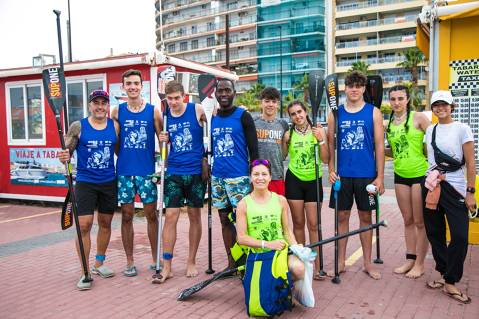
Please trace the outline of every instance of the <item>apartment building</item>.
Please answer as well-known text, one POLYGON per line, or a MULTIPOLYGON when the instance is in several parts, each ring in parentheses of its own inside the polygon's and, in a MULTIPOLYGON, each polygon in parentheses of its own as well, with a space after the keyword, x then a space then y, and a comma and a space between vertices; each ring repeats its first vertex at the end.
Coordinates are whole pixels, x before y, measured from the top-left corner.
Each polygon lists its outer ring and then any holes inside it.
POLYGON ((257 47, 258 63, 258 78, 261 83, 281 89, 284 96, 293 89, 294 85, 302 80, 304 74, 314 70, 325 69, 325 48, 324 41, 325 33, 324 0, 294 1, 286 1, 262 1, 262 5, 257 7, 257 29, 258 43, 257 47))
MULTIPOLYGON (((344 75, 354 62, 363 61, 369 64, 369 69, 382 75, 385 89, 383 94, 387 95, 387 88, 404 81, 412 80, 409 73, 396 65, 403 60, 401 52, 408 48, 416 46, 415 33, 417 15, 428 1, 424 0, 333 0, 332 13, 333 17, 330 21, 331 38, 334 39, 334 46, 329 46, 328 55, 333 62, 334 71, 344 75)), ((425 68, 421 66, 418 84, 421 92, 426 92, 427 78, 425 68)), ((340 81, 340 88, 344 89, 344 80, 340 81)))
POLYGON ((241 92, 257 82, 278 87, 285 94, 302 78, 304 73, 317 69, 324 69, 325 52, 324 45, 324 0, 183 0, 156 0, 157 48, 161 47, 161 29, 162 29, 165 50, 170 55, 215 66, 226 67, 226 33, 225 26, 226 14, 229 18, 230 69, 238 74, 240 78, 237 88, 241 92), (160 3, 162 8, 161 12, 162 28, 160 26, 160 3))
POLYGON ((257 0, 161 0, 156 0, 156 19, 157 49, 161 47, 160 26, 160 2, 162 7, 162 28, 165 50, 170 55, 189 60, 226 68, 226 41, 225 27, 226 15, 229 15, 230 69, 236 72, 240 77, 237 90, 241 91, 248 88, 257 81, 257 44, 256 27, 257 17, 256 12, 257 0))

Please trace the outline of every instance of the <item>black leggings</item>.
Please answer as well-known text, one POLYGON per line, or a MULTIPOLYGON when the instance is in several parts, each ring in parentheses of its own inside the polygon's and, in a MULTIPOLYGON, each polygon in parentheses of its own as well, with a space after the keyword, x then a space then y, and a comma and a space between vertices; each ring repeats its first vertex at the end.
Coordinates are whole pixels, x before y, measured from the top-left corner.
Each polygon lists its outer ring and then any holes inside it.
MULTIPOLYGON (((431 244, 433 256, 436 263, 436 270, 440 272, 446 283, 453 284, 460 281, 462 277, 464 262, 467 254, 468 244, 468 229, 469 225, 468 210, 465 204, 463 196, 458 193, 447 181, 440 182, 441 192, 437 210, 431 210, 424 207, 423 213, 426 232, 428 239, 431 244), (448 246, 446 242, 446 224, 444 216, 446 216, 451 236, 451 240, 448 246)), ((424 186, 424 180, 421 184, 423 192, 423 196, 424 202, 428 190, 424 186)))

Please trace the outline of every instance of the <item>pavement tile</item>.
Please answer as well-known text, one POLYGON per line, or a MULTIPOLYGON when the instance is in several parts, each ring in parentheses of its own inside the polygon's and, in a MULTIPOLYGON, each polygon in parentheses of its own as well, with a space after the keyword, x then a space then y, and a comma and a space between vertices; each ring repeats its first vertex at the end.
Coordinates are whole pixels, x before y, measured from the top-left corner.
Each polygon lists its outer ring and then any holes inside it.
MULTIPOLYGON (((74 232, 60 232, 58 222, 59 214, 48 214, 30 219, 0 223, 0 277, 2 284, 0 291, 1 318, 94 318, 98 317, 115 318, 247 318, 244 303, 242 286, 238 279, 219 280, 184 302, 175 301, 177 294, 185 288, 210 277, 203 272, 207 267, 207 228, 206 208, 202 214, 203 234, 196 263, 200 273, 195 279, 184 277, 187 252, 188 223, 186 214, 181 214, 178 226, 178 237, 174 261, 174 277, 160 285, 151 285, 151 276, 154 272, 147 269, 151 259, 144 218, 135 217, 135 262, 140 274, 133 278, 126 278, 121 273, 125 265, 125 261, 120 232, 120 214, 114 216, 113 231, 106 262, 116 273, 116 277, 105 279, 95 276, 92 290, 80 292, 74 288, 81 274, 78 260, 73 249, 74 232)), ((443 295, 440 291, 427 289, 424 282, 435 278, 434 263, 429 253, 426 262, 426 274, 415 281, 392 273, 392 269, 404 261, 404 240, 402 221, 392 190, 388 190, 382 200, 381 215, 389 221, 389 227, 380 229, 381 256, 385 263, 376 267, 382 272, 383 278, 378 281, 368 278, 362 271, 362 257, 358 260, 341 275, 341 285, 335 285, 329 280, 313 283, 316 301, 314 310, 297 305, 292 312, 283 313, 283 318, 368 318, 478 318, 479 310, 479 246, 470 246, 466 260, 464 276, 458 287, 473 297, 473 304, 463 305, 443 295)), ((59 208, 11 204, 8 209, 0 207, 0 221, 47 213, 59 208)), ((213 212, 213 266, 218 271, 224 268, 226 261, 217 214, 213 212)), ((333 213, 323 204, 323 238, 333 235, 333 213)), ((325 270, 333 270, 333 244, 324 247, 325 270)), ((347 254, 352 255, 360 246, 358 238, 349 238, 347 254)), ((357 229, 357 213, 351 213, 351 229, 357 229)), ((89 261, 94 262, 95 242, 92 239, 92 254, 89 261)))

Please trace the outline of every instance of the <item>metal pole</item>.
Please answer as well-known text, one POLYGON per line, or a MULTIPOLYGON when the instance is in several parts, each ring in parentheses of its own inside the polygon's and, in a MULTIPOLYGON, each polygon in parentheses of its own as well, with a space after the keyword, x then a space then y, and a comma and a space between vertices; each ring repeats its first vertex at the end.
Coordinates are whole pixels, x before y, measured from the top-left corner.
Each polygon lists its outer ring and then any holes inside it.
POLYGON ((283 27, 279 26, 280 45, 280 117, 283 118, 283 100, 282 96, 283 86, 283 72, 282 53, 282 28, 283 27))
POLYGON ((229 31, 229 15, 230 14, 226 13, 225 18, 225 52, 226 58, 225 56, 226 65, 226 69, 230 70, 230 50, 229 31))
POLYGON ((71 37, 72 39, 71 32, 71 26, 70 7, 70 0, 68 0, 68 11, 67 30, 68 40, 69 58, 69 62, 72 62, 72 48, 71 37))
POLYGON ((159 0, 159 4, 160 20, 160 52, 164 52, 165 48, 164 46, 163 35, 163 27, 162 10, 163 12, 162 4, 162 0, 159 0))

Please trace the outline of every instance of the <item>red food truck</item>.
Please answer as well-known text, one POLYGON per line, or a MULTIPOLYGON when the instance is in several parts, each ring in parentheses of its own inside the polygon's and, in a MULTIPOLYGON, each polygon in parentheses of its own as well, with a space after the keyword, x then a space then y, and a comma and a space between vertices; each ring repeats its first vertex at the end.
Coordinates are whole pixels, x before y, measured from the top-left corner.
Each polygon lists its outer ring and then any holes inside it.
MULTIPOLYGON (((43 89, 41 67, 26 67, 0 70, 0 198, 63 202, 67 191, 67 183, 64 173, 64 166, 56 159, 56 154, 60 147, 60 143, 54 115, 48 104, 43 89)), ((193 101, 197 92, 197 79, 199 74, 206 73, 234 80, 239 79, 236 75, 226 70, 157 53, 132 54, 85 61, 66 63, 64 67, 66 80, 66 101, 69 124, 88 115, 87 98, 90 92, 95 89, 103 89, 109 92, 111 109, 127 99, 121 88, 121 74, 128 69, 138 69, 143 73, 143 98, 154 105, 161 105, 157 92, 158 86, 157 76, 158 68, 167 65, 175 66, 177 74, 176 79, 183 83, 188 98, 193 101)))

